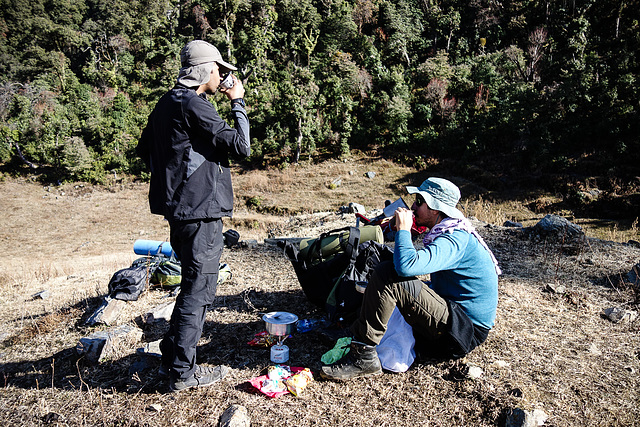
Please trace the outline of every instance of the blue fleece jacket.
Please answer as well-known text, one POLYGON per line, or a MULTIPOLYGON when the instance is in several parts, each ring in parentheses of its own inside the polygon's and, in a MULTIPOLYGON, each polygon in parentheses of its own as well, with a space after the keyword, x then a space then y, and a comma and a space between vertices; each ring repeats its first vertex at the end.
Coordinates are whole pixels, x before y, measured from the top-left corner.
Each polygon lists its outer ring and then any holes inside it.
POLYGON ((460 305, 474 324, 490 329, 494 326, 498 297, 498 277, 490 254, 473 235, 463 230, 455 230, 451 233, 443 233, 423 249, 415 250, 409 231, 400 230, 395 237, 394 263, 396 271, 400 276, 407 277, 430 274, 430 287, 443 298, 454 301, 460 305))

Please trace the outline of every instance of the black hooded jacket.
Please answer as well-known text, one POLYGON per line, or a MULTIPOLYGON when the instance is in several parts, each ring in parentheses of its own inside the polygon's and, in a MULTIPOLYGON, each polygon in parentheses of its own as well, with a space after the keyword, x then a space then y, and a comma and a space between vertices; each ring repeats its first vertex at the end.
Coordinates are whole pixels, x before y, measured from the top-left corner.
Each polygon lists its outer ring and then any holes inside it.
POLYGON ((178 84, 159 100, 150 116, 136 149, 137 153, 145 162, 151 171, 149 198, 151 212, 165 217, 169 222, 188 220, 218 218, 232 215, 233 192, 229 167, 229 155, 248 156, 250 152, 249 122, 245 109, 236 102, 231 109, 236 128, 231 128, 218 114, 215 108, 206 98, 204 94, 198 95, 194 89, 178 84))

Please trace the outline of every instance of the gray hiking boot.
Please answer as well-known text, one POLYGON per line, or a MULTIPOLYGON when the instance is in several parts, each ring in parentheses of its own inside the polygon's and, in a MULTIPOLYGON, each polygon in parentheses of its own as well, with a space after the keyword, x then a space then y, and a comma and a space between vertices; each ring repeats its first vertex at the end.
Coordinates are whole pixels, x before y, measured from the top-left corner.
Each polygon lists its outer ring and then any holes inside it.
POLYGON ((360 377, 364 377, 382 374, 381 364, 376 351, 376 347, 352 340, 350 347, 350 351, 345 357, 333 365, 323 366, 321 374, 324 378, 339 380, 346 380, 360 377))
POLYGON ((203 366, 198 365, 193 375, 186 379, 170 379, 170 387, 171 391, 181 391, 189 388, 209 386, 219 381, 226 376, 229 371, 228 367, 222 365, 213 367, 203 366))

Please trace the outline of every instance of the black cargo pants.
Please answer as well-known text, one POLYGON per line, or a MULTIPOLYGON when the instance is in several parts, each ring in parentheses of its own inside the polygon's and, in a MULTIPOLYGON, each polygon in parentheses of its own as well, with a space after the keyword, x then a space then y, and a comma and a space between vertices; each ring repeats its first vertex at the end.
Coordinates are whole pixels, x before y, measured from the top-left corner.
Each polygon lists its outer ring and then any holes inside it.
POLYGON ((193 221, 176 221, 170 223, 170 242, 173 249, 181 263, 182 275, 180 289, 171 318, 169 329, 161 342, 162 364, 171 369, 171 376, 176 379, 186 379, 193 375, 196 368, 196 347, 201 336, 207 308, 213 303, 216 292, 220 258, 223 248, 222 219, 208 219, 193 221))

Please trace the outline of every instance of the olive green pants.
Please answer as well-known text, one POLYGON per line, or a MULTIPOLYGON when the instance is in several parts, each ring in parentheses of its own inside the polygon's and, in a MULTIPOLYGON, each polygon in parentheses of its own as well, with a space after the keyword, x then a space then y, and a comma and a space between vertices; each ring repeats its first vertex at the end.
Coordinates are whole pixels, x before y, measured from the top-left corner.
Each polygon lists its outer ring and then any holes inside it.
POLYGON ((415 277, 401 277, 396 273, 392 260, 378 264, 372 275, 365 292, 359 317, 350 327, 355 339, 370 345, 378 345, 387 329, 387 324, 396 305, 408 324, 413 328, 414 332, 430 340, 437 340, 448 331, 447 326, 450 320, 450 314, 447 302, 424 283, 415 277))

